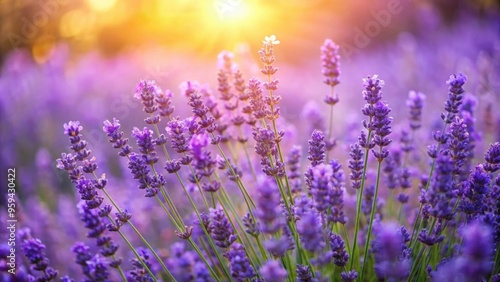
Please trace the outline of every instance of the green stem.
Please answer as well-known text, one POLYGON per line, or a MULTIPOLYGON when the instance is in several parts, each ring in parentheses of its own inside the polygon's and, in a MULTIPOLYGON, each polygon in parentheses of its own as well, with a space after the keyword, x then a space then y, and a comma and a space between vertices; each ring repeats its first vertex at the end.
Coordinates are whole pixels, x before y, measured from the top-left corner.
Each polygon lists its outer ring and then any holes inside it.
MULTIPOLYGON (((333 109, 334 105, 332 103, 330 106, 329 123, 327 139, 327 142, 330 142, 331 140, 333 128, 333 109)), ((330 90, 330 94, 332 97, 336 97, 335 96, 334 86, 331 86, 330 90)), ((328 163, 329 159, 329 150, 326 155, 326 160, 328 163)))
MULTIPOLYGON (((357 203, 356 216, 355 229, 353 247, 352 252, 353 258, 350 263, 350 268, 352 271, 354 262, 357 261, 359 264, 359 259, 356 252, 357 246, 357 241, 359 229, 361 213, 361 207, 362 199, 365 183, 368 164, 369 148, 365 148, 364 164, 361 182, 360 189, 357 190, 357 203)), ((367 142, 370 143, 371 136, 372 130, 368 129, 367 142)), ((374 117, 370 117, 369 123, 371 123, 373 118, 374 117)))
POLYGON ((188 240, 191 245, 198 255, 203 261, 207 267, 214 278, 218 281, 223 281, 219 279, 217 275, 208 262, 203 254, 202 254, 200 250, 191 237, 188 240))
MULTIPOLYGON (((377 206, 377 198, 381 173, 381 168, 382 160, 379 160, 378 163, 377 174, 375 190, 373 200, 371 212, 370 217, 369 226, 366 240, 365 245, 363 262, 362 269, 360 275, 360 281, 364 281, 363 278, 367 263, 368 251, 371 236, 374 218, 374 216, 377 206)), ((380 152, 382 152, 382 147, 380 147, 380 152)))
MULTIPOLYGON (((136 257, 137 259, 152 278, 153 280, 157 282, 158 281, 154 274, 151 271, 137 252, 131 243, 126 237, 119 229, 118 231, 117 231, 122 238, 132 251, 136 257)), ((108 219, 112 222, 114 222, 112 218, 108 215, 108 219)), ((168 274, 170 273, 168 272, 167 272, 168 274)), ((175 280, 176 279, 172 280, 175 281, 175 280)))

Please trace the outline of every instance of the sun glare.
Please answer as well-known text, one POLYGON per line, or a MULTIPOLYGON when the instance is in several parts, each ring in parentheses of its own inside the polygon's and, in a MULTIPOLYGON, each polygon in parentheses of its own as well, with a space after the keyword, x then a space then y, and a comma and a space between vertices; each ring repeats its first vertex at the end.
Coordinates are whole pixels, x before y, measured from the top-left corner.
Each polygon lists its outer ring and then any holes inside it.
POLYGON ((87 0, 88 3, 91 9, 97 12, 104 12, 110 9, 116 4, 118 0, 87 0))

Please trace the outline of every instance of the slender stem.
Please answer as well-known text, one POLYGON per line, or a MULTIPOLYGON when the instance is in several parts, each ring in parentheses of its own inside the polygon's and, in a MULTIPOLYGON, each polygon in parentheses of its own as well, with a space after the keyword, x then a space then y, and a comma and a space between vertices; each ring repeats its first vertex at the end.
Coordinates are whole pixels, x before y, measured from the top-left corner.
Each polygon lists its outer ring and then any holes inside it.
MULTIPOLYGON (((220 144, 217 144, 218 149, 223 158, 224 159, 226 164, 230 170, 233 177, 234 177, 237 184, 239 188, 242 193, 245 200, 250 213, 252 213, 252 211, 256 206, 248 192, 245 187, 242 183, 240 178, 236 173, 233 168, 227 157, 220 146, 220 144)), ((215 138, 214 134, 212 132, 212 137, 215 138)))
MULTIPOLYGON (((365 183, 368 164, 369 148, 365 148, 364 164, 360 187, 357 191, 357 203, 356 216, 355 229, 353 247, 352 252, 353 258, 350 263, 350 268, 352 271, 353 267, 354 261, 358 261, 356 262, 359 263, 359 261, 356 257, 357 241, 358 234, 361 214, 361 201, 363 194, 365 183)), ((370 142, 372 130, 368 129, 367 140, 368 145, 370 142)), ((373 117, 370 116, 369 124, 371 123, 373 117)))
POLYGON ((427 245, 423 245, 425 246, 421 249, 420 250, 415 261, 412 266, 409 277, 408 277, 407 281, 415 281, 413 280, 412 279, 415 273, 416 274, 418 266, 420 263, 421 258, 422 260, 423 254, 427 248, 427 245))
MULTIPOLYGON (((129 225, 148 248, 159 262, 163 269, 167 274, 168 276, 175 280, 170 272, 156 252, 142 235, 135 227, 131 221, 130 220, 126 222, 129 224, 129 225)), ((117 210, 119 212, 123 212, 112 198, 105 188, 104 188, 102 189, 101 189, 113 205, 117 210)))
POLYGON ((351 258, 353 258, 353 255, 350 249, 349 238, 347 231, 347 229, 346 229, 344 224, 340 224, 344 234, 346 245, 345 243, 347 250, 347 251, 351 258))
MULTIPOLYGON (((256 180, 257 182, 257 175, 255 171, 249 154, 247 146, 242 145, 244 146, 243 147, 248 164, 249 167, 253 176, 255 182, 256 180)), ((243 132, 241 126, 238 126, 239 135, 243 137, 243 132)))
MULTIPOLYGON (((333 128, 333 110, 334 104, 330 104, 329 124, 328 130, 327 141, 328 142, 332 141, 331 140, 333 128)), ((330 89, 330 95, 333 97, 335 97, 335 93, 334 86, 331 86, 330 89)), ((328 163, 329 159, 329 150, 326 155, 326 160, 328 163)))
POLYGON ((201 252, 200 250, 191 237, 188 240, 188 241, 196 252, 197 252, 198 256, 202 259, 205 264, 214 278, 218 281, 223 281, 219 279, 217 275, 208 262, 205 257, 201 252))
MULTIPOLYGON (((126 237, 119 229, 118 231, 117 231, 122 238, 133 252, 137 259, 142 265, 146 271, 147 271, 154 281, 158 281, 154 274, 153 274, 149 268, 141 258, 131 243, 126 237)), ((112 222, 114 222, 112 218, 108 215, 108 219, 112 222)))
MULTIPOLYGON (((368 251, 371 236, 374 218, 375 211, 377 206, 377 198, 381 173, 381 166, 382 160, 378 160, 377 176, 375 190, 373 199, 371 212, 370 217, 369 226, 366 240, 365 245, 363 263, 361 272, 360 277, 360 281, 364 281, 363 278, 367 263, 368 251)), ((382 147, 380 147, 380 152, 382 152, 382 147)))

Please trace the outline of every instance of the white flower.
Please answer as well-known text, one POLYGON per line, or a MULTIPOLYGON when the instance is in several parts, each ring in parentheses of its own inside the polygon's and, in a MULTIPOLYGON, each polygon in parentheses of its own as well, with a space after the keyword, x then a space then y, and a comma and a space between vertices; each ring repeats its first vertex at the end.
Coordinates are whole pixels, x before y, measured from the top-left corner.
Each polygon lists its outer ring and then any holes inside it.
POLYGON ((280 43, 280 41, 278 40, 276 40, 276 36, 274 35, 270 35, 272 36, 265 36, 265 40, 262 42, 267 45, 269 44, 270 45, 276 45, 280 43))

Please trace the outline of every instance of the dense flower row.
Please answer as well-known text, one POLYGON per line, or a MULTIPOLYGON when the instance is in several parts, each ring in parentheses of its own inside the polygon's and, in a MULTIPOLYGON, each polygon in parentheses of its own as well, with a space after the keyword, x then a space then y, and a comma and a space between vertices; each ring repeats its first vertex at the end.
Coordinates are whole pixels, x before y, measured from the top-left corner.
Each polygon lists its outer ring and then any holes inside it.
MULTIPOLYGON (((334 150, 338 145, 333 136, 333 111, 341 102, 335 88, 340 82, 339 47, 327 39, 321 49, 324 83, 331 88, 324 101, 330 110, 329 122, 312 131, 307 149, 286 145, 281 114, 275 53, 279 42, 272 36, 266 37, 259 52, 264 79, 250 78, 247 84, 229 52, 220 53, 217 97, 205 86, 189 81, 180 86, 182 95, 193 114, 184 118, 177 115, 172 102, 175 96, 170 90, 162 90, 154 81, 140 80, 133 95, 143 104, 144 123, 133 129, 130 140, 117 119, 103 121, 103 131, 118 155, 126 161, 128 171, 150 205, 158 205, 177 240, 156 246, 148 242, 148 235, 134 226, 140 222, 108 190, 109 181, 99 167, 83 136, 83 128, 77 120, 64 124, 64 133, 69 137, 71 153, 62 153, 57 166, 67 172, 81 199, 79 206, 80 219, 98 248, 78 242, 73 246, 74 260, 88 281, 107 281, 120 278, 124 281, 346 281, 419 281, 423 280, 466 281, 499 280, 500 261, 500 142, 489 144, 484 155, 474 155, 481 136, 474 125, 475 99, 465 91, 467 77, 462 74, 452 75, 447 82, 449 89, 438 131, 432 132, 433 140, 418 140, 426 95, 411 91, 407 99, 408 119, 397 122, 403 129, 396 141, 391 109, 383 96, 384 81, 376 75, 367 76, 363 81, 362 130, 347 154, 334 150), (412 162, 419 153, 420 142, 428 142, 427 156, 428 166, 412 162), (133 245, 131 237, 140 238, 143 248, 133 245), (166 257, 159 250, 170 245, 170 254, 166 257), (120 258, 123 253, 131 253, 130 257, 120 258), (344 159, 349 172, 342 167, 344 159)), ((41 281, 52 281, 59 275, 46 258, 43 243, 26 233, 22 241, 23 251, 32 266, 29 275, 41 281)), ((62 281, 72 281, 66 275, 62 281)))

